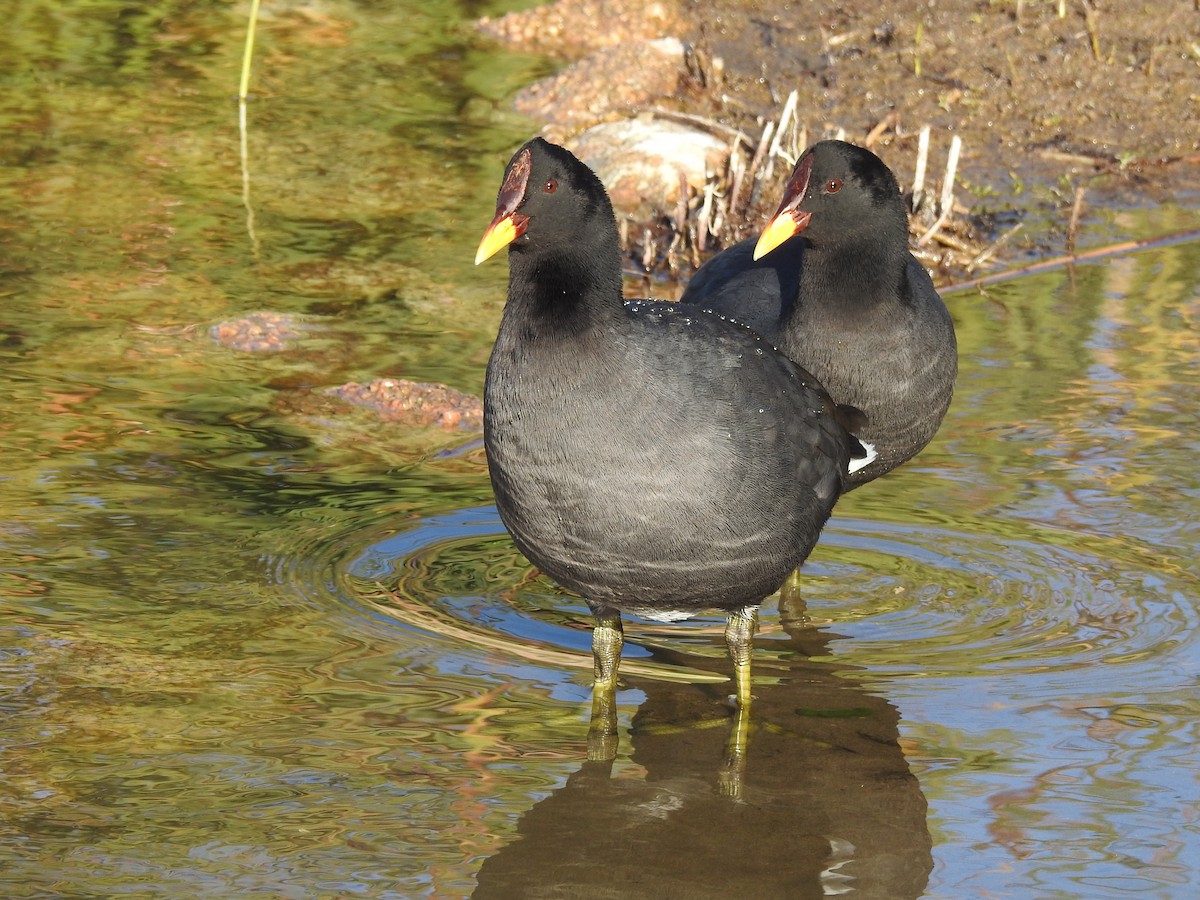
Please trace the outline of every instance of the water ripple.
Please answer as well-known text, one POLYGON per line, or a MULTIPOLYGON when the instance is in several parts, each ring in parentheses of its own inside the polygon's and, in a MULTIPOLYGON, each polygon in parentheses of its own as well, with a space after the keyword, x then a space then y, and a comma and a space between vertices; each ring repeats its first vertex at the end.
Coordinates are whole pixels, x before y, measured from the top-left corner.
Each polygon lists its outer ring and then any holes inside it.
MULTIPOLYGON (((979 517, 950 524, 930 515, 918 525, 840 517, 831 521, 800 582, 809 621, 848 640, 836 642, 838 655, 879 674, 901 676, 973 676, 991 673, 1041 673, 1111 665, 1171 654, 1197 627, 1195 579, 1156 550, 1128 540, 1068 531, 1017 519, 979 517)), ((590 619, 586 604, 536 573, 512 545, 491 505, 404 521, 380 513, 331 538, 327 528, 314 529, 310 543, 275 560, 276 578, 293 584, 319 604, 339 606, 354 627, 411 631, 451 652, 471 651, 555 669, 591 670, 590 619)), ((648 659, 651 647, 664 646, 700 657, 723 656, 723 619, 715 615, 664 626, 628 617, 625 671, 664 680, 719 681, 713 674, 648 659)), ((762 616, 762 675, 769 676, 773 642, 783 629, 771 604, 762 616)))
POLYGON ((807 570, 803 588, 811 608, 854 641, 853 660, 893 674, 974 676, 998 672, 1029 673, 1117 664, 1167 654, 1195 631, 1197 580, 1172 560, 1136 541, 1065 530, 1017 519, 977 517, 950 524, 905 525, 843 518, 827 529, 819 556, 807 570))

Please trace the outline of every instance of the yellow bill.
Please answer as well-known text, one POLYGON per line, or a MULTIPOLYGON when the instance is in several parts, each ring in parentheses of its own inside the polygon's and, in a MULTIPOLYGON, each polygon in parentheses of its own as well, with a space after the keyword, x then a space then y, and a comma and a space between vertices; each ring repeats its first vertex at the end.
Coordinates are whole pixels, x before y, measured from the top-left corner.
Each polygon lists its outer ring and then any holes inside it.
POLYGON ((489 226, 479 244, 475 258, 476 265, 491 257, 502 248, 507 246, 520 235, 511 215, 501 215, 489 226))
MULTIPOLYGON (((792 214, 788 212, 782 212, 774 217, 760 236, 754 248, 753 258, 756 262, 772 250, 792 237, 801 230, 792 214)), ((804 224, 808 224, 806 218, 804 224)))

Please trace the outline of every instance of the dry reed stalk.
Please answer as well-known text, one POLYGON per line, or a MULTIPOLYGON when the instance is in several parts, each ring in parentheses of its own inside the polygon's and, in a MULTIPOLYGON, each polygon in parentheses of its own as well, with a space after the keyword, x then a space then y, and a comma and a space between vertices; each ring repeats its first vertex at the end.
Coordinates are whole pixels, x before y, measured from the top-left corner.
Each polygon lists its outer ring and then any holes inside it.
POLYGON ((968 274, 990 259, 1015 235, 1023 228, 1024 222, 1018 222, 1002 236, 969 262, 965 268, 968 274))
POLYGON ((924 203, 924 185, 926 173, 931 129, 930 125, 924 125, 920 131, 918 141, 918 149, 912 189, 912 209, 914 213, 919 212, 924 203))
POLYGON ((239 117, 239 146, 242 180, 242 198, 246 213, 246 226, 252 249, 253 256, 256 260, 260 258, 261 246, 256 233, 254 211, 250 195, 250 183, 247 116, 247 100, 260 0, 252 0, 242 64, 238 95, 239 117))
POLYGON ((1075 188, 1072 209, 1068 224, 1066 240, 1066 248, 1068 253, 1074 253, 1075 249, 1079 223, 1083 207, 1086 190, 1084 186, 1080 185, 1075 188))
POLYGON ((773 173, 775 157, 783 158, 790 165, 794 164, 794 156, 790 159, 782 150, 782 143, 785 132, 790 121, 795 115, 798 98, 798 91, 793 89, 788 96, 775 128, 775 133, 768 155, 763 177, 768 179, 773 173))
POLYGON ((920 236, 916 242, 918 246, 924 246, 936 235, 949 218, 953 211, 954 203, 953 189, 959 155, 961 150, 961 138, 956 134, 952 139, 948 157, 946 170, 941 188, 938 217, 930 227, 920 236))

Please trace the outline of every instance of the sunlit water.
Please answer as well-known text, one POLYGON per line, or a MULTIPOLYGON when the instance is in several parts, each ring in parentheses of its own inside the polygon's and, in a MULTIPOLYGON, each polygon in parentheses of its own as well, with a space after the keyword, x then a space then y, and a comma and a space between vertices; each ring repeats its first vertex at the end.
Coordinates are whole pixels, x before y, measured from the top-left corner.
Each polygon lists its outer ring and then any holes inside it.
MULTIPOLYGON (((625 896, 1118 897, 1190 897, 1200 862, 1200 651, 1197 572, 1200 243, 1185 243, 950 296, 963 357, 956 399, 938 440, 912 465, 844 499, 794 594, 765 608, 757 653, 755 722, 741 803, 720 795, 718 775, 730 715, 721 619, 628 624, 619 757, 610 769, 584 764, 590 663, 587 607, 530 570, 498 524, 476 434, 409 431, 313 398, 324 387, 391 374, 477 392, 503 294, 504 266, 470 267, 506 156, 530 128, 504 112, 504 99, 545 65, 471 45, 461 13, 332 5, 274 12, 263 24, 250 122, 250 209, 243 204, 234 101, 244 12, 222 5, 22 4, 1 39, 0 334, 5 401, 0 413, 0 711, 0 892, 5 896, 625 896), (276 353, 229 350, 212 339, 215 324, 258 309, 294 314, 301 336, 276 353)), ((1187 205, 1112 215, 1112 231, 1143 236, 1197 225, 1187 205)))

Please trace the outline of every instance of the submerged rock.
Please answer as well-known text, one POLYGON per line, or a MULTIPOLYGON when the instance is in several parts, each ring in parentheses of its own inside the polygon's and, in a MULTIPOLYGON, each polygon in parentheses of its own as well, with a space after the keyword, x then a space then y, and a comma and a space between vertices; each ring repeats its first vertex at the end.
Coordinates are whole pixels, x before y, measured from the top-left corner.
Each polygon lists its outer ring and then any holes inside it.
POLYGON ((388 420, 415 426, 434 426, 446 429, 474 430, 482 428, 482 404, 480 399, 442 384, 413 382, 405 379, 382 378, 366 383, 352 382, 328 389, 324 393, 352 404, 374 410, 388 420))
POLYGON ((265 352, 285 350, 312 328, 291 315, 264 311, 249 314, 240 318, 223 321, 210 328, 211 337, 221 345, 232 349, 250 352, 265 352))

